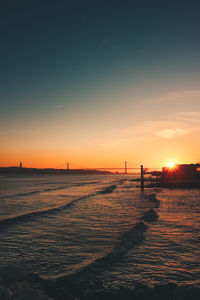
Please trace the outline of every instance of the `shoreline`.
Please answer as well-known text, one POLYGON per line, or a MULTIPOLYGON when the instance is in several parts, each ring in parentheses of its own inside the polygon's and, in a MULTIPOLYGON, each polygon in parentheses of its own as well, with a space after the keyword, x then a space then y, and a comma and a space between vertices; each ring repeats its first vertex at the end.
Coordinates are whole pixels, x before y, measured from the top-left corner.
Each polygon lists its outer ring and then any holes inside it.
POLYGON ((102 285, 100 281, 96 278, 91 278, 91 281, 80 280, 78 273, 73 275, 54 280, 49 280, 43 279, 39 276, 29 272, 24 271, 23 269, 12 265, 13 266, 8 266, 0 267, 0 299, 3 300, 73 300, 105 300, 119 299, 126 300, 124 299, 141 300, 178 300, 196 300, 200 299, 200 288, 193 285, 179 285, 171 282, 164 284, 151 287, 137 282, 132 288, 127 288, 121 287, 118 289, 108 289, 102 285))
POLYGON ((0 167, 0 175, 30 175, 34 174, 39 175, 89 175, 104 174, 102 175, 112 174, 114 174, 108 171, 107 171, 92 169, 69 169, 71 170, 64 169, 44 168, 45 169, 37 168, 29 168, 9 167, 0 167))

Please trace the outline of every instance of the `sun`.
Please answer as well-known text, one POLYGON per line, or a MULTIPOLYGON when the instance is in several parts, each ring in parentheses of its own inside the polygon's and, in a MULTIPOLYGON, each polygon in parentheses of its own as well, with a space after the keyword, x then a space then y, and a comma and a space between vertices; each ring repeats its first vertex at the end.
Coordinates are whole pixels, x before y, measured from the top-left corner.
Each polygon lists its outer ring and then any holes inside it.
POLYGON ((170 162, 166 165, 170 168, 174 168, 175 167, 175 163, 174 162, 170 162))

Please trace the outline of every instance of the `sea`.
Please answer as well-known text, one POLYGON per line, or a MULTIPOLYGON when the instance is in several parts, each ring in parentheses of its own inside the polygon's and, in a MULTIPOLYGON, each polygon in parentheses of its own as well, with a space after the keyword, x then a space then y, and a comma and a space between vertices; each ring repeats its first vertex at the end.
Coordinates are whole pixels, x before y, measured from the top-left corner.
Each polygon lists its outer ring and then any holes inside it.
POLYGON ((85 278, 90 277, 97 278, 102 285, 109 288, 123 287, 127 288, 132 287, 139 282, 151 286, 158 284, 175 283, 179 285, 191 284, 200 288, 200 190, 190 189, 145 188, 144 192, 140 190, 139 182, 134 181, 139 175, 131 174, 65 175, 51 174, 45 175, 28 174, 30 175, 0 176, 0 265, 16 265, 34 273, 45 279, 52 279, 61 278, 77 274, 85 278))

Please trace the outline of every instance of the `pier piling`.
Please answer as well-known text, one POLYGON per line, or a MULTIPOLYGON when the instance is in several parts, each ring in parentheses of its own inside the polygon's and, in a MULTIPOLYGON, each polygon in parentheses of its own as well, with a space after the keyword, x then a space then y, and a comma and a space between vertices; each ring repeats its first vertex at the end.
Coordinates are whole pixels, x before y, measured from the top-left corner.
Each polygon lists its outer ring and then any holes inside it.
POLYGON ((144 176, 143 165, 141 165, 141 190, 144 190, 144 176))

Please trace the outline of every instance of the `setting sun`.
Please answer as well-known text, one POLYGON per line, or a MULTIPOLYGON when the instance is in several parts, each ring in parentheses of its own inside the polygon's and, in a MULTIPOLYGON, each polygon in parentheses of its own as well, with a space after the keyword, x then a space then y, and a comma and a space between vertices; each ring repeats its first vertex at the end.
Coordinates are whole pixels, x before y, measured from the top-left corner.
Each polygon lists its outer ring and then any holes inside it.
POLYGON ((167 166, 170 168, 174 168, 175 164, 174 162, 169 162, 167 166))

